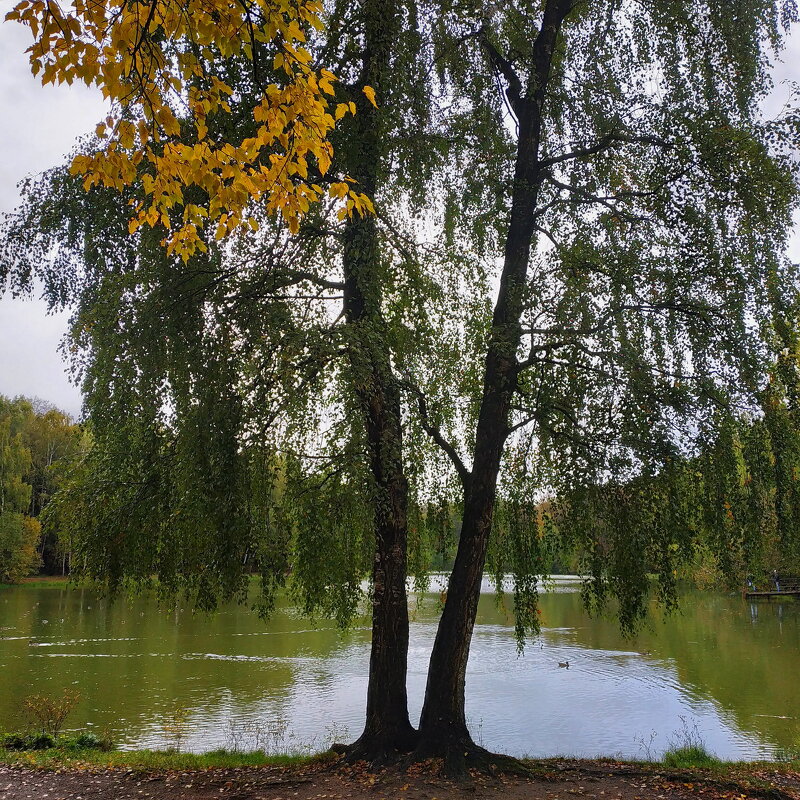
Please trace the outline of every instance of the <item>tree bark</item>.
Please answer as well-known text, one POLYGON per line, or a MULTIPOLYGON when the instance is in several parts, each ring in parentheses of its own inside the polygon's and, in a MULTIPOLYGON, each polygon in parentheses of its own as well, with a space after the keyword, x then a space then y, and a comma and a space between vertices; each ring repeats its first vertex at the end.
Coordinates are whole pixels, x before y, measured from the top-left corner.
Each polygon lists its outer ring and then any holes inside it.
POLYGON ((511 402, 517 385, 518 368, 517 353, 522 337, 521 323, 528 266, 535 230, 535 212, 542 178, 539 155, 542 127, 542 115, 554 48, 563 22, 571 8, 570 0, 547 0, 541 29, 534 42, 531 78, 524 96, 513 67, 487 43, 487 49, 496 69, 503 73, 509 85, 507 95, 518 118, 519 130, 509 227, 506 239, 503 267, 484 370, 483 393, 476 432, 471 475, 465 491, 462 529, 454 567, 450 577, 446 601, 431 656, 417 750, 418 756, 444 755, 450 772, 461 772, 468 757, 486 754, 472 742, 465 720, 465 676, 495 504, 497 482, 504 444, 508 435, 511 402))
MULTIPOLYGON (((371 469, 375 490, 375 550, 373 566, 372 637, 365 729, 359 739, 347 749, 351 758, 363 758, 377 764, 414 748, 417 734, 409 722, 406 685, 409 626, 406 588, 408 484, 403 467, 403 445, 400 389, 392 370, 390 350, 382 310, 383 274, 376 218, 355 215, 346 224, 343 258, 344 285, 344 311, 348 326, 351 379, 363 413, 371 469)), ((356 130, 343 147, 347 173, 358 181, 360 190, 374 198, 385 148, 378 111, 363 97, 362 86, 371 85, 380 97, 389 70, 393 35, 398 19, 396 6, 386 0, 367 0, 363 5, 365 39, 362 73, 355 88, 358 110, 351 123, 356 130)))

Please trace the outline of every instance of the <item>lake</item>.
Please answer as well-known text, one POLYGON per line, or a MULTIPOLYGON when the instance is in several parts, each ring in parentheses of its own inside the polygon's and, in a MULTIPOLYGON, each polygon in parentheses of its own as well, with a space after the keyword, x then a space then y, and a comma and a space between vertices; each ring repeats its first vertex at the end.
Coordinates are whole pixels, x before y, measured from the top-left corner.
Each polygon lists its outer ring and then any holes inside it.
MULTIPOLYGON (((371 634, 366 620, 344 632, 326 620, 308 621, 286 600, 266 624, 245 607, 228 606, 212 617, 195 615, 181 603, 168 610, 147 596, 110 603, 91 589, 26 586, 0 589, 0 729, 18 729, 24 725, 20 701, 28 694, 58 694, 67 687, 79 690, 82 700, 65 727, 107 731, 124 748, 179 746, 193 751, 227 748, 308 751, 357 737, 362 726, 371 634)), ((488 593, 481 598, 468 672, 467 711, 474 738, 488 748, 516 755, 655 756, 687 737, 700 737, 710 751, 725 759, 753 759, 800 746, 800 604, 793 602, 748 602, 737 596, 700 593, 685 596, 680 613, 664 622, 659 618, 633 641, 624 639, 611 619, 590 619, 582 608, 577 585, 565 581, 542 596, 542 636, 517 654, 511 615, 488 593)), ((408 683, 412 720, 418 719, 438 612, 437 594, 413 599, 408 683)))

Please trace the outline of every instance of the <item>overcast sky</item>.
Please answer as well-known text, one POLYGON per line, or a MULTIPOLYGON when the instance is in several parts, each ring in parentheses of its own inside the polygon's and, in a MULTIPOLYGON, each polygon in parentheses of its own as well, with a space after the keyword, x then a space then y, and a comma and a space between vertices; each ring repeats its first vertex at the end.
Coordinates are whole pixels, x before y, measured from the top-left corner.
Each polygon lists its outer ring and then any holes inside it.
MULTIPOLYGON (((103 103, 98 93, 81 86, 43 87, 31 76, 24 52, 29 43, 28 31, 17 24, 0 23, 0 134, 0 213, 12 210, 18 202, 17 183, 25 177, 61 163, 77 138, 93 129, 103 115, 103 103)), ((75 416, 79 415, 81 407, 80 391, 69 381, 59 350, 59 344, 67 329, 67 314, 47 315, 45 304, 39 298, 26 300, 3 297, 0 301, 0 394, 8 396, 24 395, 41 397, 75 416)), ((768 110, 777 110, 789 98, 789 89, 782 80, 800 81, 800 31, 796 30, 774 73, 776 85, 768 110)), ((796 260, 800 259, 800 220, 797 222, 791 256, 796 260)))

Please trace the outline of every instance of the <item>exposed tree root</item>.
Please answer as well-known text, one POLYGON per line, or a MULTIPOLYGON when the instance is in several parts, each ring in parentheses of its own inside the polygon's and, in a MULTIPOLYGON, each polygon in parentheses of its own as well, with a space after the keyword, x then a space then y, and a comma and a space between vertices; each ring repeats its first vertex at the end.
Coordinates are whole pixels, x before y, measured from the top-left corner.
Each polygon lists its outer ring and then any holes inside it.
POLYGON ((472 769, 489 775, 504 774, 526 777, 544 777, 543 773, 522 761, 507 755, 494 753, 474 743, 468 735, 443 739, 422 738, 416 748, 405 761, 405 765, 434 758, 443 759, 443 776, 457 780, 467 780, 472 769))
POLYGON ((354 763, 360 761, 367 762, 373 769, 400 763, 409 753, 413 752, 418 743, 418 732, 409 726, 407 729, 386 734, 373 734, 365 731, 360 738, 350 744, 344 744, 336 743, 331 746, 331 750, 343 756, 346 763, 354 763))

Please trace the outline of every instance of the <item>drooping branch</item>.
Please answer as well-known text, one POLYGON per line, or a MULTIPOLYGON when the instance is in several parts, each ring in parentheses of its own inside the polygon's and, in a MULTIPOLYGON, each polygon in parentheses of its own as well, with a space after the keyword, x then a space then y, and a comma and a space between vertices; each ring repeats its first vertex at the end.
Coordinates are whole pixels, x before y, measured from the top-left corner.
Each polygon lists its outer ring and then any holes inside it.
POLYGON ((450 459, 460 478, 464 491, 467 493, 472 476, 469 469, 465 466, 453 444, 446 439, 442 432, 440 427, 433 422, 430 416, 426 398, 420 387, 407 375, 399 384, 417 397, 417 407, 422 428, 450 459))

